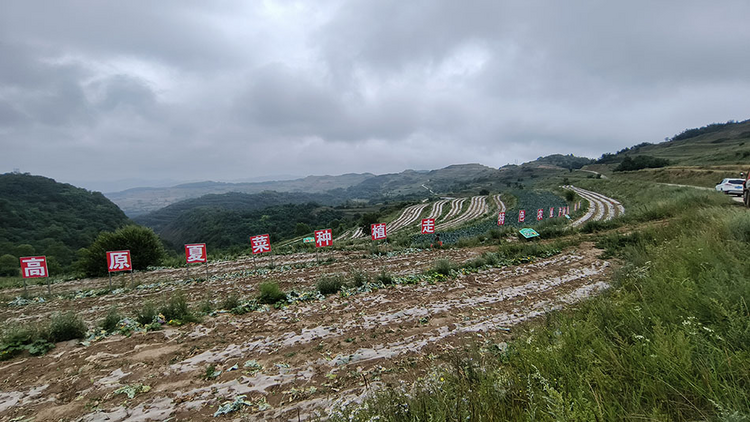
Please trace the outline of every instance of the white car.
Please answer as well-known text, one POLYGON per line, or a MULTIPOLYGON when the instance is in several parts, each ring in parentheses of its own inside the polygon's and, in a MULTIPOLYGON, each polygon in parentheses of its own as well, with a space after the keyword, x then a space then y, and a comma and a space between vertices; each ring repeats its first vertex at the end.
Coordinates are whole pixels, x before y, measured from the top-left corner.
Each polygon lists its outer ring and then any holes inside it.
POLYGON ((728 194, 743 195, 743 180, 739 179, 725 178, 715 187, 716 191, 723 192, 728 194))

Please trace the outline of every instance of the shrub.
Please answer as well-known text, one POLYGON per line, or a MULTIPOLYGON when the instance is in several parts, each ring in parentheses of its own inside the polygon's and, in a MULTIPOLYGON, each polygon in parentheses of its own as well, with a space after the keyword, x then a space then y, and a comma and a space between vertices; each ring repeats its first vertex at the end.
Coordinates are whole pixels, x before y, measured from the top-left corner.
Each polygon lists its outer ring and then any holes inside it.
POLYGON ((11 277, 15 276, 19 276, 19 270, 20 268, 19 259, 14 256, 9 254, 4 255, 0 256, 0 276, 7 276, 11 277))
POLYGON ((172 295, 167 303, 160 309, 161 313, 167 321, 191 322, 195 322, 199 319, 190 311, 186 296, 183 292, 179 291, 172 295))
POLYGON ((456 268, 456 264, 449 260, 445 259, 441 259, 434 262, 432 269, 433 272, 444 275, 450 275, 451 271, 456 268))
POLYGON ((213 307, 212 303, 210 299, 204 299, 199 306, 199 312, 203 314, 209 314, 213 311, 213 307))
POLYGON ((90 247, 82 250, 80 259, 76 265, 88 276, 102 276, 107 274, 106 251, 125 250, 130 250, 133 268, 137 270, 144 270, 149 266, 158 265, 165 255, 161 240, 150 228, 132 225, 118 230, 112 233, 108 232, 101 233, 90 247))
POLYGON ((286 299, 286 295, 279 287, 278 283, 271 281, 267 282, 264 282, 259 285, 259 289, 258 302, 266 304, 274 304, 283 300, 286 299))
POLYGON ((576 198, 576 194, 574 191, 570 190, 565 190, 564 195, 565 200, 568 202, 574 202, 576 198))
POLYGON ((63 313, 57 313, 52 316, 49 331, 50 340, 54 342, 58 342, 76 339, 80 339, 85 337, 87 329, 86 325, 80 317, 72 311, 70 311, 63 313))
POLYGON ((380 274, 377 276, 377 280, 381 283, 387 285, 393 284, 394 280, 393 275, 385 270, 386 269, 382 269, 380 274))
POLYGON ((370 281, 370 276, 366 272, 359 270, 353 270, 351 273, 352 280, 352 284, 356 287, 360 287, 366 283, 370 281))
POLYGON ((158 312, 156 306, 152 301, 149 300, 144 303, 142 307, 136 314, 136 319, 138 323, 142 325, 146 325, 151 324, 158 315, 158 312))
POLYGON ((115 331, 119 322, 123 317, 118 311, 116 307, 111 307, 105 317, 100 323, 99 326, 104 330, 109 333, 115 331))
POLYGON ((234 293, 230 293, 227 297, 226 296, 220 305, 220 309, 227 310, 232 310, 240 305, 240 298, 238 294, 234 293))
POLYGON ((9 326, 3 333, 0 339, 0 361, 8 360, 18 355, 24 351, 28 351, 32 355, 42 355, 56 346, 49 342, 49 329, 43 326, 27 324, 25 325, 15 324, 9 326))
POLYGON ((316 287, 319 292, 324 295, 334 294, 340 291, 344 284, 343 277, 338 274, 333 275, 325 275, 320 278, 317 283, 316 287))

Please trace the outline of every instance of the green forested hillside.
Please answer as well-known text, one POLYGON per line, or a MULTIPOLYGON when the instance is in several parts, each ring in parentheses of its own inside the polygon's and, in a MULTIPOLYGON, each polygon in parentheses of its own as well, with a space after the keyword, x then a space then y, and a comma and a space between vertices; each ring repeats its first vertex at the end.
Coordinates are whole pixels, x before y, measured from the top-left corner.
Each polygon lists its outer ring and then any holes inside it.
POLYGON ((286 204, 300 204, 313 202, 325 205, 335 205, 341 200, 329 194, 297 193, 290 193, 267 191, 256 194, 249 194, 234 192, 223 194, 211 194, 192 199, 181 201, 163 208, 141 216, 135 217, 134 221, 153 229, 158 233, 164 230, 178 219, 182 218, 182 214, 198 209, 202 209, 202 214, 206 215, 215 212, 231 211, 246 212, 261 210, 268 207, 286 204))
POLYGON ((202 207, 192 208, 178 214, 168 223, 159 225, 159 229, 154 231, 170 246, 177 250, 186 243, 199 242, 206 243, 212 250, 249 245, 249 236, 269 233, 273 242, 310 233, 313 229, 336 228, 345 217, 341 211, 314 203, 287 204, 258 209, 225 209, 213 207, 202 207))
POLYGON ((114 204, 98 192, 91 192, 68 184, 58 183, 53 179, 25 174, 9 173, 0 175, 0 256, 9 255, 16 257, 31 255, 47 255, 50 260, 51 271, 69 268, 76 258, 76 253, 79 248, 89 246, 101 231, 111 231, 126 224, 128 220, 124 213, 114 204))

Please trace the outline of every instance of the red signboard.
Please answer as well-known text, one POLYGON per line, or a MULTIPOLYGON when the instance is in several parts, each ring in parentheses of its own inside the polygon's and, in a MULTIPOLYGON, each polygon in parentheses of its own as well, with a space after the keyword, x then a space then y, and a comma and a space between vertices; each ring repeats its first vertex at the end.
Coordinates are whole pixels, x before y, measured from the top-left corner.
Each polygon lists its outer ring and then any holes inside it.
POLYGON ((563 207, 559 207, 558 210, 558 217, 562 216, 563 207))
POLYGON ((376 224, 371 224, 371 236, 372 240, 386 239, 387 235, 386 230, 386 224, 384 223, 374 223, 376 224))
POLYGON ((422 219, 421 228, 421 233, 424 234, 431 234, 435 232, 435 219, 433 218, 424 218, 426 219, 422 219))
POLYGON ((326 247, 332 245, 332 229, 324 229, 322 230, 316 230, 314 233, 316 247, 326 247))
POLYGON ((544 211, 544 210, 540 208, 537 212, 537 221, 541 220, 543 219, 544 211))
POLYGON ((499 212, 498 219, 498 225, 500 226, 504 225, 505 221, 505 212, 499 212))
POLYGON ((518 221, 520 222, 524 222, 525 220, 525 210, 520 210, 519 213, 518 221))
POLYGON ((255 254, 260 254, 271 251, 270 240, 270 234, 264 234, 262 235, 258 235, 250 237, 252 253, 255 254))
POLYGON ((130 253, 129 249, 124 251, 106 251, 109 272, 128 271, 132 271, 132 266, 130 253))
POLYGON ((186 263, 203 263, 207 262, 207 255, 206 244, 203 243, 199 244, 186 244, 185 249, 186 263))
POLYGON ((36 256, 34 257, 24 257, 20 258, 20 262, 22 274, 23 278, 29 278, 48 277, 48 272, 46 260, 46 256, 36 256))
POLYGON ((549 212, 549 218, 553 218, 554 216, 554 207, 550 207, 549 212))

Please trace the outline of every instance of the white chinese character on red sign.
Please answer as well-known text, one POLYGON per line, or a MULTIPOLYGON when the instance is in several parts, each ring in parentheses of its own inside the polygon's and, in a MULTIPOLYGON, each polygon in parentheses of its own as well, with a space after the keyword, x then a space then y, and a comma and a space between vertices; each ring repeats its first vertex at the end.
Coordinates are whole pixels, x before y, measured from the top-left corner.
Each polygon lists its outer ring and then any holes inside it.
POLYGON ((538 209, 537 214, 537 219, 538 221, 543 219, 544 210, 542 209, 538 209))
POLYGON ((433 218, 424 218, 426 219, 422 219, 421 228, 421 233, 424 234, 431 234, 435 232, 435 219, 433 218))
POLYGON ((549 210, 549 218, 553 218, 554 216, 554 207, 551 207, 549 210))
POLYGON ((498 225, 504 225, 505 221, 505 212, 499 212, 498 219, 498 225))
POLYGON ((562 216, 563 207, 559 207, 558 210, 558 217, 562 216))
POLYGON ((46 257, 42 256, 38 256, 36 257, 24 257, 20 258, 22 273, 23 278, 28 278, 47 277, 48 273, 46 261, 46 257))
POLYGON ((189 244, 185 245, 186 263, 195 263, 197 262, 202 263, 207 261, 206 244, 189 244))
POLYGON ((129 250, 125 251, 107 251, 108 269, 109 272, 123 271, 127 271, 132 270, 131 259, 129 250))
POLYGON ((520 210, 519 213, 518 221, 520 222, 524 222, 525 220, 525 210, 520 210))
POLYGON ((372 240, 386 239, 386 224, 384 223, 377 223, 375 224, 371 224, 371 234, 372 240))
POLYGON ((252 254, 259 254, 271 251, 270 242, 270 234, 265 234, 263 235, 257 235, 250 238, 251 242, 252 254))
POLYGON ((325 229, 323 230, 317 230, 314 232, 316 247, 322 247, 331 246, 332 242, 332 233, 331 229, 325 229))

